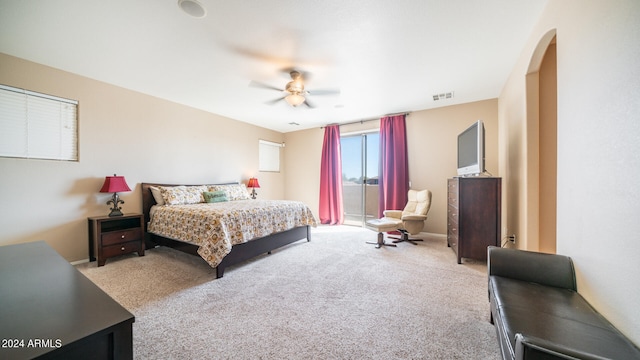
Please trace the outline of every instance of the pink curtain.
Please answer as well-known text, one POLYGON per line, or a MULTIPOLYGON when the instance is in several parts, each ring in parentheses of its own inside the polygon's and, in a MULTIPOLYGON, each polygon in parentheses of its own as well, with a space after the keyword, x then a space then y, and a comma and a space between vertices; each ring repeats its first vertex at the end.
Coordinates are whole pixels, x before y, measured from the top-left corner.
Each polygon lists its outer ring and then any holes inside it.
POLYGON ((405 206, 408 200, 407 195, 409 188, 409 180, 407 150, 406 132, 405 115, 397 115, 380 118, 380 148, 379 187, 379 216, 382 217, 384 210, 402 210, 405 206))
POLYGON ((342 224, 344 220, 342 184, 341 150, 340 145, 340 131, 338 125, 331 125, 325 127, 324 139, 322 152, 320 180, 319 216, 321 224, 342 224))

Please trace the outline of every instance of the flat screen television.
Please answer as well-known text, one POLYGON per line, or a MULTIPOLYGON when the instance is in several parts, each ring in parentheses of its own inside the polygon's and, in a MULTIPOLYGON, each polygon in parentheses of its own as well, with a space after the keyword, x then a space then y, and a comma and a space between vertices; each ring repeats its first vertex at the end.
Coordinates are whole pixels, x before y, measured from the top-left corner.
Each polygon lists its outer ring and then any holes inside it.
POLYGON ((482 120, 478 120, 464 131, 458 135, 457 149, 458 151, 457 172, 458 176, 476 176, 485 173, 485 147, 484 143, 485 137, 485 132, 482 120))

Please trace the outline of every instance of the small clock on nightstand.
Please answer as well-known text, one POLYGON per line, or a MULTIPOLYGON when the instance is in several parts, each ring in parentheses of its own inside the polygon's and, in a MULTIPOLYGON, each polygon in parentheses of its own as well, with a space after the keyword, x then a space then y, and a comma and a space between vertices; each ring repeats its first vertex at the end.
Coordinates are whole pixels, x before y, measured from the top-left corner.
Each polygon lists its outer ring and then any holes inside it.
POLYGON ((126 214, 118 217, 101 216, 88 218, 89 232, 89 257, 91 262, 97 259, 99 266, 103 266, 107 258, 137 252, 139 256, 144 256, 145 249, 143 232, 144 226, 144 219, 142 214, 126 214))

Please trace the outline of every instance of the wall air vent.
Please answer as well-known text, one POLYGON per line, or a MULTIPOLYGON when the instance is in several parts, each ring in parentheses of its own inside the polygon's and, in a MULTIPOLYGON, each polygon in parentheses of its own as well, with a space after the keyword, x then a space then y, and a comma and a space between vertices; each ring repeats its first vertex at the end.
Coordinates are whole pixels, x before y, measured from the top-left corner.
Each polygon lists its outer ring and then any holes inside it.
POLYGON ((451 92, 441 93, 433 95, 433 100, 435 101, 448 99, 452 99, 454 97, 454 93, 452 90, 451 92))

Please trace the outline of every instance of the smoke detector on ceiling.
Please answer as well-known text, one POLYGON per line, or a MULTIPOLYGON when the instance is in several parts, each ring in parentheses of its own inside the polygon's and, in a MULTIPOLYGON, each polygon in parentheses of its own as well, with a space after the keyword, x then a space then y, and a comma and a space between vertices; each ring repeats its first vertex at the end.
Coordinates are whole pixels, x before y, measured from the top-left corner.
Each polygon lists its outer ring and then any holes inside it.
POLYGON ((193 17, 197 18, 201 18, 205 17, 207 13, 206 10, 202 4, 195 0, 179 0, 178 3, 179 7, 187 14, 193 17))
POLYGON ((435 101, 447 99, 451 99, 454 97, 454 93, 452 90, 451 92, 441 93, 433 95, 433 100, 435 101))

